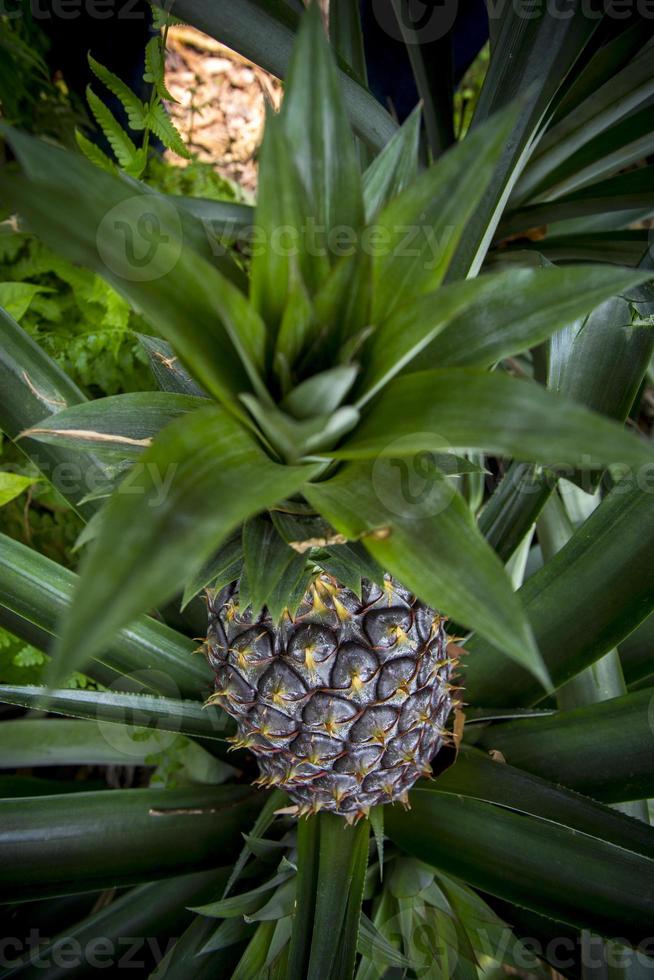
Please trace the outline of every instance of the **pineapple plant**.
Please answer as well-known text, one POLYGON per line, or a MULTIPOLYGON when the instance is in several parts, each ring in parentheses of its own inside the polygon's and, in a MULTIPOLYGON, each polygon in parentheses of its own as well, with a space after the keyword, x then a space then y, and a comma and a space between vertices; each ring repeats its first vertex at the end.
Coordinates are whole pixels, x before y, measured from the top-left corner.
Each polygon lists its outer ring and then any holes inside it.
MULTIPOLYGON (((77 816, 56 797, 1 800, 0 850, 22 842, 0 877, 10 901, 133 885, 111 912, 122 925, 154 894, 168 915, 181 893, 197 912, 155 975, 218 970, 235 977, 377 977, 392 969, 439 977, 501 961, 519 969, 519 936, 595 933, 645 957, 654 852, 645 799, 654 793, 653 753, 646 751, 652 657, 622 647, 652 610, 651 501, 641 478, 653 461, 650 441, 622 425, 639 397, 652 354, 652 263, 645 231, 592 225, 612 210, 629 223, 651 208, 651 168, 613 175, 631 161, 630 127, 647 126, 644 114, 617 121, 654 83, 640 25, 597 33, 582 11, 565 23, 547 14, 523 32, 514 12, 505 13, 471 130, 445 150, 433 127, 435 79, 419 71, 433 159, 424 167, 420 111, 398 128, 364 88, 355 5, 331 0, 331 45, 315 2, 298 22, 290 4, 226 0, 210 13, 192 0, 178 0, 173 11, 287 77, 283 106, 266 118, 256 207, 163 196, 139 181, 145 156, 128 135, 114 163, 80 138, 78 155, 4 126, 16 162, 0 173, 0 196, 9 211, 68 259, 98 271, 153 327, 142 339, 158 389, 89 400, 5 313, 2 317, 2 427, 85 521, 79 578, 5 537, 0 565, 1 623, 37 647, 55 644, 43 688, 0 685, 3 702, 70 714, 79 757, 98 752, 89 726, 143 719, 191 740, 188 786, 115 791, 110 803, 117 848, 89 845, 103 826, 106 793, 81 793, 77 816), (75 838, 75 884, 48 849, 53 826, 75 838), (74 694, 61 685, 70 671, 84 669, 103 688, 74 694), (427 922, 436 937, 425 962, 415 936, 427 922), (492 496, 484 486, 498 460, 511 460, 492 496), (498 948, 505 920, 515 928, 510 950, 498 948), (230 869, 241 831, 247 831, 245 850, 230 869), (480 921, 487 923, 497 942, 487 949, 480 921), (532 79, 525 97, 515 100, 515 86, 532 79), (592 142, 606 131, 611 153, 592 142), (527 559, 543 566, 526 578, 527 559), (503 70, 512 51, 515 78, 503 70)), ((124 101, 135 132, 166 125, 98 65, 102 83, 124 101)), ((149 60, 155 106, 163 88, 163 46, 149 60)), ((101 935, 103 908, 94 909, 81 932, 101 935)))

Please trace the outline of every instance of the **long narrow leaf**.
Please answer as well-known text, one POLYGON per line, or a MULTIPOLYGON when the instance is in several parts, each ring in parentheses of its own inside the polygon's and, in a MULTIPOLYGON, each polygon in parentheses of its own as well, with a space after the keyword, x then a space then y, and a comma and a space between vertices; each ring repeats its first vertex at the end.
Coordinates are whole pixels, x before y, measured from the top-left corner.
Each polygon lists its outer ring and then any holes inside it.
POLYGON ((320 846, 316 890, 315 914, 309 963, 306 975, 309 980, 323 980, 327 977, 348 980, 353 969, 356 946, 356 929, 347 928, 348 911, 352 900, 353 907, 350 912, 358 923, 366 868, 370 827, 367 821, 363 820, 353 827, 344 827, 342 819, 332 814, 322 814, 317 818, 320 822, 320 846), (345 951, 346 963, 341 971, 335 972, 336 963, 345 951), (344 951, 341 946, 347 942, 350 949, 344 951))
POLYGON ((208 407, 170 424, 143 455, 140 471, 115 493, 103 513, 102 526, 83 563, 80 586, 63 627, 52 683, 65 671, 83 663, 109 643, 116 631, 145 609, 171 598, 184 582, 195 573, 240 522, 297 490, 315 471, 315 467, 285 467, 272 463, 237 423, 220 407, 208 407))
POLYGON ((354 539, 362 538, 366 548, 379 563, 422 599, 467 626, 478 629, 492 644, 520 662, 546 685, 547 679, 525 617, 502 565, 477 531, 467 506, 448 481, 433 465, 421 458, 417 471, 419 482, 412 482, 410 466, 402 460, 399 467, 382 460, 373 465, 363 464, 349 465, 331 480, 304 488, 307 498, 337 530, 354 539))
POLYGON ((424 20, 424 9, 412 0, 392 0, 397 22, 405 43, 416 83, 423 105, 423 113, 429 144, 433 155, 436 159, 455 142, 453 110, 454 78, 454 56, 452 33, 444 27, 437 32, 426 29, 421 30, 424 20))
MULTIPOLYGON (((11 131, 11 143, 22 164, 25 176, 3 174, 0 184, 5 201, 21 213, 40 236, 69 259, 94 269, 142 312, 176 349, 204 387, 225 400, 256 383, 256 373, 263 360, 264 328, 235 283, 215 267, 217 259, 210 260, 190 245, 185 223, 195 221, 164 198, 126 180, 103 173, 82 158, 30 137, 11 131), (70 222, 73 210, 80 220, 70 222)), ((240 273, 233 278, 241 285, 240 273)))
POLYGON ((379 214, 375 228, 377 240, 374 270, 374 293, 373 322, 386 317, 404 302, 437 288, 441 283, 466 227, 487 187, 515 120, 516 108, 510 107, 451 150, 437 163, 421 175, 379 214))
MULTIPOLYGON (((559 686, 596 661, 632 632, 654 607, 654 497, 648 489, 642 489, 633 478, 628 477, 611 492, 561 551, 525 583, 520 592, 538 643, 555 685, 559 686)), ((487 642, 474 638, 466 644, 469 654, 466 663, 466 697, 471 703, 485 706, 528 705, 538 701, 542 692, 529 674, 493 653, 487 642)))
POLYGON ((392 840, 409 852, 487 892, 550 917, 612 937, 618 934, 637 945, 648 936, 654 911, 654 895, 651 884, 654 871, 654 830, 585 798, 503 764, 466 752, 455 766, 430 786, 420 786, 412 791, 412 809, 406 813, 389 807, 385 825, 392 840))
MULTIPOLYGON (((3 395, 0 405, 0 429, 11 438, 15 438, 23 431, 49 415, 71 406, 79 406, 85 402, 85 395, 9 315, 0 309, 0 385, 3 395)), ((88 517, 94 510, 93 506, 80 504, 90 489, 111 479, 112 467, 90 452, 72 453, 62 448, 55 448, 26 439, 21 444, 21 448, 79 513, 88 517)))
POLYGON ((125 693, 118 691, 93 691, 73 689, 50 690, 44 687, 28 686, 0 685, 0 702, 17 705, 34 710, 45 710, 74 718, 134 726, 149 727, 161 732, 179 732, 185 735, 223 740, 229 730, 229 721, 224 713, 204 709, 200 701, 185 700, 141 694, 125 693))
POLYGON ((646 104, 642 108, 618 122, 605 132, 601 133, 582 146, 552 171, 534 191, 533 200, 538 201, 561 197, 602 179, 646 158, 652 151, 654 144, 654 128, 651 117, 651 106, 646 104))
POLYGON ((307 247, 307 233, 309 217, 315 219, 307 190, 301 182, 296 163, 281 120, 269 110, 260 160, 256 220, 258 240, 252 263, 250 295, 253 303, 262 316, 273 336, 282 323, 294 277, 299 274, 304 285, 313 293, 324 278, 329 268, 326 253, 322 254, 320 247, 307 247), (280 234, 280 229, 284 234, 284 242, 280 234))
POLYGON ((371 341, 371 376, 375 376, 375 362, 390 365, 393 355, 400 366, 411 371, 411 361, 397 355, 401 351, 419 354, 419 369, 451 367, 487 367, 507 356, 518 353, 538 344, 616 293, 625 292, 647 278, 649 274, 604 267, 582 266, 571 268, 514 269, 449 286, 433 297, 430 310, 427 297, 400 310, 382 325, 378 333, 371 341))
MULTIPOLYGON (((66 977, 83 977, 89 957, 80 957, 75 964, 61 954, 72 943, 90 951, 97 949, 120 950, 122 960, 129 945, 137 942, 136 937, 148 937, 138 961, 144 963, 152 957, 153 965, 169 943, 171 935, 177 936, 194 918, 187 908, 191 901, 210 896, 219 889, 227 874, 227 869, 220 868, 172 877, 164 881, 150 882, 128 890, 75 924, 67 927, 36 948, 17 957, 14 965, 11 956, 7 957, 7 976, 25 976, 31 967, 37 972, 47 962, 49 980, 62 980, 66 977), (15 964, 16 972, 11 971, 15 964)), ((60 909, 64 902, 53 903, 60 909)))
POLYGON ((531 381, 517 380, 498 372, 491 374, 464 368, 452 368, 405 375, 391 382, 377 399, 352 437, 328 455, 343 459, 375 458, 380 455, 392 457, 442 451, 454 447, 476 448, 550 466, 580 466, 587 469, 617 463, 634 468, 651 464, 654 460, 651 448, 612 422, 544 389, 531 381))
POLYGON ((555 479, 536 465, 514 462, 508 468, 501 482, 484 507, 479 516, 478 526, 483 535, 504 562, 509 560, 534 524, 553 488, 555 479))
POLYGON ((577 0, 562 19, 555 10, 541 10, 536 17, 525 18, 517 8, 509 6, 496 9, 490 23, 497 26, 491 63, 473 119, 473 132, 486 122, 492 115, 516 97, 520 99, 520 115, 505 143, 503 152, 485 194, 467 228, 448 273, 450 279, 464 278, 478 272, 494 236, 510 193, 532 151, 541 122, 560 86, 600 22, 595 16, 588 16, 581 0, 577 0))
POLYGON ((649 166, 625 174, 621 174, 593 184, 580 190, 545 203, 530 205, 514 211, 509 211, 498 227, 498 238, 503 238, 533 229, 578 218, 632 210, 645 211, 654 210, 654 167, 649 166))
POLYGON ((569 787, 601 801, 611 803, 654 797, 654 733, 651 722, 652 691, 642 691, 598 703, 537 718, 525 718, 490 727, 483 732, 478 744, 486 748, 499 750, 510 764, 569 787))
MULTIPOLYGON (((186 637, 151 618, 144 617, 119 632, 107 646, 96 663, 121 675, 127 675, 135 691, 149 691, 176 697, 197 697, 208 692, 212 674, 202 657, 192 655, 196 645, 186 637)), ((0 619, 5 609, 11 613, 11 621, 4 620, 7 626, 29 642, 49 645, 54 639, 61 618, 70 608, 77 581, 75 574, 35 551, 3 535, 0 539, 0 619)))
POLYGON ((94 449, 99 452, 121 453, 127 456, 138 456, 150 445, 158 432, 175 419, 206 406, 206 400, 191 396, 164 392, 140 392, 123 394, 100 399, 60 411, 29 428, 22 434, 39 442, 75 449, 94 449))
POLYGON ((418 168, 421 114, 417 107, 364 173, 363 188, 366 220, 369 224, 382 208, 391 200, 398 195, 416 178, 418 168))
POLYGON ((139 789, 92 792, 18 800, 0 800, 0 900, 15 901, 100 889, 151 880, 182 872, 206 869, 208 863, 224 864, 238 842, 242 824, 252 819, 263 799, 250 789, 232 786, 173 790, 139 789))
POLYGON ((309 195, 313 217, 319 226, 327 231, 344 226, 357 231, 363 220, 363 204, 359 163, 352 134, 347 121, 342 90, 330 47, 326 38, 318 5, 313 2, 302 22, 290 65, 287 91, 280 115, 299 174, 309 195))
POLYGON ((515 190, 515 194, 518 199, 530 196, 539 185, 547 183, 548 176, 561 164, 577 150, 592 139, 598 137, 615 123, 627 116, 654 94, 654 70, 650 53, 643 53, 620 71, 616 73, 572 111, 552 127, 539 145, 515 190))

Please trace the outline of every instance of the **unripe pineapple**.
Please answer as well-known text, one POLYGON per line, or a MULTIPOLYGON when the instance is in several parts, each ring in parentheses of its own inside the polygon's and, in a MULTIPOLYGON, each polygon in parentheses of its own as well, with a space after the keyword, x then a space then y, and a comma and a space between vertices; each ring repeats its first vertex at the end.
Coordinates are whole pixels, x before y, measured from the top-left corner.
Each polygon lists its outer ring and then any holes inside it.
POLYGON ((284 787, 302 814, 327 809, 351 818, 362 816, 375 804, 403 800, 419 776, 430 773, 430 761, 449 736, 444 727, 453 705, 450 681, 454 662, 447 653, 448 640, 441 617, 387 576, 383 588, 364 579, 361 598, 326 574, 316 574, 294 617, 286 613, 278 626, 265 610, 259 617, 239 608, 239 593, 234 583, 209 596, 208 658, 216 674, 216 692, 212 699, 238 721, 237 745, 251 749, 257 757, 261 773, 260 784, 284 787))

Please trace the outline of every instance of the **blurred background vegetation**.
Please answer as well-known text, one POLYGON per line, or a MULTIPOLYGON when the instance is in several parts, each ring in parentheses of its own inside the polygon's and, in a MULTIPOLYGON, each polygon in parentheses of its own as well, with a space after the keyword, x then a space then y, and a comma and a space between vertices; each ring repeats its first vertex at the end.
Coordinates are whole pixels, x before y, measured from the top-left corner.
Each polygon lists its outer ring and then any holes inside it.
MULTIPOLYGON (((14 223, 10 215, 0 211, 0 302, 82 389, 94 398, 155 387, 137 332, 151 333, 123 299, 98 276, 63 259, 14 223)), ((69 62, 75 85, 71 85, 53 55, 58 39, 50 37, 23 6, 18 17, 5 12, 0 18, 0 117, 13 125, 74 147, 76 126, 92 133, 93 127, 79 88, 79 51, 69 62)), ((0 531, 72 569, 79 559, 74 545, 83 524, 60 496, 40 478, 37 470, 0 432, 0 531)), ((144 180, 165 193, 229 201, 250 200, 250 193, 195 153, 188 162, 154 150, 144 180)), ((0 683, 38 684, 47 657, 0 628, 0 683)), ((174 80, 189 69, 182 57, 183 39, 171 50, 171 74, 174 80)), ((193 102, 195 91, 191 85, 190 114, 196 125, 206 107, 193 102)), ((77 672, 69 680, 70 686, 86 686, 92 682, 77 672)), ((224 70, 242 74, 243 65, 235 58, 232 66, 227 58, 224 70)), ((188 59, 208 54, 193 49, 191 36, 187 39, 188 59)), ((259 104, 253 108, 263 118, 263 92, 257 91, 259 104)), ((256 145, 247 148, 254 173, 256 145)), ((7 162, 7 149, 0 139, 0 160, 7 162)), ((80 44, 81 56, 86 64, 87 45, 80 44)), ((143 41, 137 38, 141 57, 143 41)), ((219 124, 224 124, 225 105, 219 124)))

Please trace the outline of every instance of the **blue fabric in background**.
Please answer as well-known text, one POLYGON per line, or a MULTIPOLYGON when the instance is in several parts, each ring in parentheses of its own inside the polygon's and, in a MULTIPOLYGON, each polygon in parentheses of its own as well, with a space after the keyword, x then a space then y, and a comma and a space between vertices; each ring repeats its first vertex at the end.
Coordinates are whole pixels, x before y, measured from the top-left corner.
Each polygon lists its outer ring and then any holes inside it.
MULTIPOLYGON (((381 23, 378 14, 380 0, 360 0, 360 5, 370 89, 384 105, 393 107, 400 123, 410 114, 419 99, 406 47, 400 40, 391 36, 381 23)), ((458 83, 488 39, 488 18, 483 0, 454 0, 457 4, 456 17, 452 31, 454 83, 458 83)), ((433 0, 433 7, 438 8, 453 0, 433 0)), ((424 0, 424 6, 429 8, 429 0, 424 0)))

